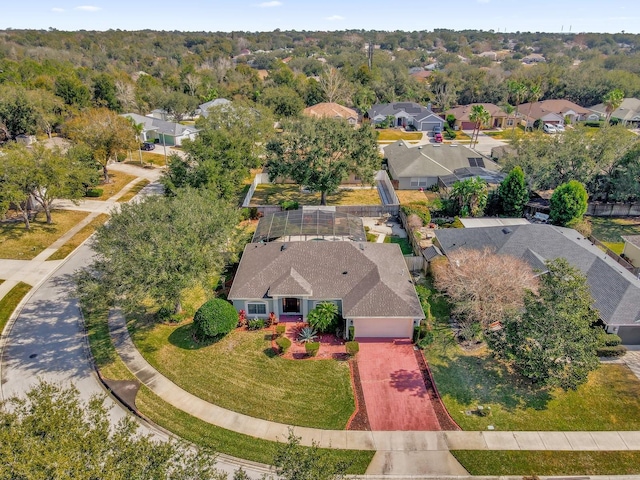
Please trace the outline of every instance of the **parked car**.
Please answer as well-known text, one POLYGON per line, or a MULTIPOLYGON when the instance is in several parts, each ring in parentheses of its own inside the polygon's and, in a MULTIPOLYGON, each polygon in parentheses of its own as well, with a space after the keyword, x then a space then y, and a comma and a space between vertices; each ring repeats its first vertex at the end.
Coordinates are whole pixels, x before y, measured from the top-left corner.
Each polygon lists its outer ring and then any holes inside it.
POLYGON ((434 139, 435 143, 442 143, 443 141, 443 137, 441 133, 435 133, 434 135, 434 139))
POLYGON ((555 126, 556 132, 559 133, 563 133, 565 132, 565 128, 564 125, 560 124, 556 125, 555 126))
POLYGON ((555 126, 552 124, 545 123, 543 127, 543 131, 550 134, 557 133, 557 131, 556 126, 555 126))
POLYGON ((434 134, 442 133, 442 127, 439 125, 437 125, 433 127, 433 130, 434 134))
POLYGON ((146 151, 150 151, 155 149, 155 144, 151 142, 144 142, 141 147, 142 150, 146 151))

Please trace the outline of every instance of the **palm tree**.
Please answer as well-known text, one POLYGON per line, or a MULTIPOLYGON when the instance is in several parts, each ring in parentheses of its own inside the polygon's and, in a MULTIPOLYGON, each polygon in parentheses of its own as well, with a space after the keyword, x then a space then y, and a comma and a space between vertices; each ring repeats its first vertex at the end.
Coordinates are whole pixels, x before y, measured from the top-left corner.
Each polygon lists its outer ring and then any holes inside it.
POLYGON ((472 110, 469 116, 471 121, 475 122, 474 130, 472 134, 471 144, 471 148, 475 147, 474 146, 474 134, 475 136, 475 145, 477 145, 478 138, 481 127, 489 121, 490 121, 491 117, 490 113, 487 111, 483 105, 473 105, 472 110))
MULTIPOLYGON (((507 115, 507 125, 509 120, 514 113, 516 108, 508 103, 507 103, 503 105, 502 104, 502 109, 507 115)), ((514 123, 515 125, 515 121, 514 119, 514 123)))
MULTIPOLYGON (((528 109, 526 125, 525 130, 528 128, 529 122, 530 113, 534 102, 537 102, 542 95, 542 88, 538 85, 533 85, 528 88, 527 95, 527 99, 529 103, 529 109, 528 109)), ((530 129, 533 130, 533 124, 530 129)))
POLYGON ((606 120, 605 125, 608 127, 612 113, 619 108, 624 98, 624 92, 620 89, 614 89, 605 94, 603 98, 603 102, 605 106, 606 116, 606 120))
POLYGON ((129 120, 135 133, 135 137, 138 141, 139 158, 141 166, 144 166, 143 161, 141 150, 142 135, 144 128, 144 124, 140 123, 136 123, 131 117, 127 117, 129 120))
MULTIPOLYGON (((514 101, 516 109, 516 119, 519 114, 518 108, 519 106, 527 95, 527 87, 523 83, 513 80, 508 82, 508 90, 514 101)), ((516 123, 515 121, 512 127, 512 133, 515 129, 516 123)))

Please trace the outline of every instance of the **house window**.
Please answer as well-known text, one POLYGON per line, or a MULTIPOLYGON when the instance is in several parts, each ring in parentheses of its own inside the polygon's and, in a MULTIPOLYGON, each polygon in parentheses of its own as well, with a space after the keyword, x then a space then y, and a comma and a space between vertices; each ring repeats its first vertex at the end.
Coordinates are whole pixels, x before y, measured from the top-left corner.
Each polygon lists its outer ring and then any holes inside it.
POLYGON ((508 126, 513 126, 514 124, 514 120, 512 119, 507 119, 506 124, 508 126))
POLYGON ((266 305, 263 303, 248 303, 247 306, 247 311, 249 315, 265 315, 266 313, 266 305))
POLYGON ((411 184, 410 182, 411 187, 426 187, 427 185, 427 180, 426 176, 421 178, 411 178, 411 184))

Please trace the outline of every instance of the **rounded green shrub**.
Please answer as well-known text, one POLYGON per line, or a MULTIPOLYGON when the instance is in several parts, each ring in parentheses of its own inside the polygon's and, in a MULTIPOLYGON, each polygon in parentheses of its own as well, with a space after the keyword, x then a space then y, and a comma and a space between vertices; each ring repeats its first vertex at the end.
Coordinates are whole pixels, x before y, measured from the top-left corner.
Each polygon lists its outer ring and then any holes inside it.
POLYGON ((91 197, 95 198, 103 196, 102 195, 104 190, 99 188, 91 188, 86 191, 85 196, 86 197, 91 197))
POLYGON ((352 356, 356 355, 359 351, 359 343, 356 341, 349 341, 345 343, 345 348, 347 353, 351 356, 352 356))
POLYGON ((619 357, 625 355, 628 349, 623 345, 618 345, 616 346, 606 346, 598 347, 596 351, 596 355, 600 357, 619 357))
POLYGON ((277 325, 276 328, 276 334, 280 336, 284 334, 286 330, 286 325, 277 325))
POLYGON ((279 347, 280 351, 280 353, 286 353, 286 351, 290 348, 292 343, 290 339, 286 337, 278 337, 275 342, 278 347, 279 347))
POLYGON ((312 357, 316 356, 318 352, 320 347, 320 343, 318 342, 307 342, 309 343, 305 343, 305 350, 307 354, 308 355, 312 357))
POLYGON ((215 298, 202 305, 195 314, 193 322, 197 338, 212 338, 227 334, 236 327, 238 320, 238 314, 233 306, 228 302, 219 298, 215 298))

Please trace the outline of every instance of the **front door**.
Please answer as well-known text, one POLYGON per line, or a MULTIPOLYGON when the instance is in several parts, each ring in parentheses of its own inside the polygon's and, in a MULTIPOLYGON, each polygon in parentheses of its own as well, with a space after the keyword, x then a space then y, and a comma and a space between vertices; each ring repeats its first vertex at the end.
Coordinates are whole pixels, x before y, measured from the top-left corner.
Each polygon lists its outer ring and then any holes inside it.
POLYGON ((283 298, 283 308, 282 313, 288 314, 295 313, 300 313, 300 299, 296 298, 283 298))

